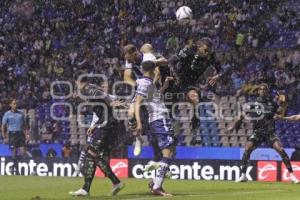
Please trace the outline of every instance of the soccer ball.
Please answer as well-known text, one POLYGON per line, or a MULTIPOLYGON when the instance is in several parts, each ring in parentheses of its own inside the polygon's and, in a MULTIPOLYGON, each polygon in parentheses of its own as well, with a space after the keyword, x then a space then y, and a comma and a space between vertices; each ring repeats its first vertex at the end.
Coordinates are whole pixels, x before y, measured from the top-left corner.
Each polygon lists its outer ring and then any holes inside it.
POLYGON ((184 20, 187 19, 191 19, 192 17, 192 10, 187 6, 181 6, 181 7, 177 9, 176 13, 176 17, 178 21, 184 20))

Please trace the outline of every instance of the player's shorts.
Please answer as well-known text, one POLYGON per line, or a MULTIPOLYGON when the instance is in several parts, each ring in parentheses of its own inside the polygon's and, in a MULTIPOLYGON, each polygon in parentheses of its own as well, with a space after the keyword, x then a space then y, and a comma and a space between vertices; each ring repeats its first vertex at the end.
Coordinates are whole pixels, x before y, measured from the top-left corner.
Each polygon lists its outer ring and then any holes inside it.
POLYGON ((101 128, 96 128, 93 133, 93 137, 91 142, 88 146, 87 149, 89 149, 93 152, 97 154, 97 156, 101 157, 102 158, 108 156, 109 156, 110 153, 112 149, 116 142, 117 138, 117 129, 105 129, 101 128))
POLYGON ((18 131, 16 132, 9 132, 9 148, 12 149, 21 147, 25 147, 25 136, 23 132, 22 131, 18 131))
POLYGON ((254 132, 248 139, 248 141, 252 141, 253 142, 255 147, 257 147, 262 143, 264 142, 270 146, 272 146, 273 145, 275 141, 280 141, 279 137, 274 133, 276 132, 260 132, 254 131, 254 132))
POLYGON ((158 145, 160 149, 164 149, 175 145, 175 143, 173 131, 171 124, 171 120, 169 119, 161 119, 151 122, 150 125, 151 131, 154 136, 156 136, 158 145))

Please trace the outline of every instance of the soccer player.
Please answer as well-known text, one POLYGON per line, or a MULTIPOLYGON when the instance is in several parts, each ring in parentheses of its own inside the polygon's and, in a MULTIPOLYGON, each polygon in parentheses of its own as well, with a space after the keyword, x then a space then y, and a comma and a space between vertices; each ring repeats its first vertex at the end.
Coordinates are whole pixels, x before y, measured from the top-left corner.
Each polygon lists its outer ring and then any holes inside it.
POLYGON ((14 163, 12 167, 12 174, 20 175, 19 174, 18 163, 19 159, 17 150, 19 149, 20 151, 20 155, 23 159, 26 153, 25 142, 27 138, 28 140, 29 135, 26 135, 26 128, 27 128, 24 114, 19 110, 17 108, 18 104, 16 99, 12 99, 10 102, 10 110, 6 112, 5 113, 2 120, 2 135, 4 139, 4 143, 8 143, 10 148, 12 152, 13 163, 14 163))
POLYGON ((159 168, 157 173, 154 179, 149 185, 152 194, 156 195, 165 196, 171 196, 171 194, 165 192, 162 186, 165 176, 174 153, 175 146, 175 142, 173 136, 173 132, 171 127, 169 115, 168 110, 165 105, 162 99, 161 91, 158 90, 153 81, 153 79, 155 76, 155 71, 156 65, 154 60, 147 60, 142 63, 143 77, 137 80, 137 88, 134 103, 135 101, 135 107, 134 111, 135 117, 137 124, 135 131, 141 132, 143 127, 140 110, 142 103, 146 106, 149 116, 149 122, 152 133, 156 136, 157 140, 163 156, 159 164, 159 168))
MULTIPOLYGON (((160 73, 158 67, 167 64, 167 60, 159 54, 155 54, 152 45, 145 43, 141 48, 141 53, 135 46, 131 44, 125 46, 123 50, 125 60, 126 60, 124 75, 124 82, 130 84, 131 86, 136 88, 137 86, 136 80, 142 77, 142 73, 140 67, 142 61, 144 56, 155 55, 155 62, 157 67, 155 72, 155 77, 157 81, 160 77, 160 73)), ((147 135, 150 139, 150 142, 154 144, 152 145, 154 152, 154 160, 160 160, 161 156, 160 150, 155 144, 157 143, 150 133, 149 126, 147 122, 148 114, 146 109, 142 106, 142 118, 144 126, 143 133, 147 135)), ((141 137, 141 133, 132 132, 134 133, 136 139, 134 147, 134 155, 139 156, 141 152, 141 148, 143 141, 141 137)), ((129 120, 131 128, 135 126, 135 122, 133 114, 134 112, 134 108, 132 104, 129 110, 128 115, 131 120, 129 120)))
POLYGON ((101 106, 93 106, 93 111, 99 119, 98 120, 93 127, 89 128, 93 138, 91 143, 88 147, 86 152, 85 165, 84 184, 82 188, 74 192, 70 192, 71 195, 76 196, 88 196, 93 179, 95 174, 96 166, 98 166, 111 181, 113 183, 113 187, 111 191, 111 195, 116 195, 125 186, 117 177, 112 170, 109 164, 108 159, 110 153, 116 141, 119 131, 117 127, 120 126, 118 121, 114 118, 113 113, 113 108, 118 107, 122 107, 126 108, 125 104, 119 101, 114 99, 110 96, 102 91, 98 86, 88 83, 86 79, 82 79, 81 81, 77 81, 77 86, 83 95, 91 102, 95 102, 104 104, 101 106), (98 125, 101 125, 101 128, 98 128, 98 125))
MULTIPOLYGON (((87 145, 84 146, 81 151, 80 154, 78 161, 77 166, 74 173, 76 175, 74 176, 79 176, 80 173, 82 168, 83 168, 85 160, 87 148, 92 142, 93 138, 92 136, 92 132, 95 126, 97 126, 97 128, 101 128, 100 125, 96 125, 97 121, 98 123, 99 118, 95 112, 93 112, 93 114, 91 124, 88 130, 87 131, 87 145)), ((107 81, 103 81, 100 86, 103 92, 108 93, 108 85, 107 81)), ((111 95, 110 95, 108 96, 110 96, 114 99, 117 98, 111 95)), ((75 96, 77 96, 76 94, 75 96)))
POLYGON ((297 184, 300 181, 294 175, 290 160, 287 154, 281 144, 280 140, 277 136, 275 132, 275 118, 274 120, 276 114, 283 116, 286 108, 285 98, 278 98, 278 105, 274 100, 271 95, 268 85, 263 83, 258 88, 256 100, 251 104, 249 104, 247 109, 234 124, 228 131, 232 131, 234 129, 238 130, 240 127, 243 120, 248 117, 253 121, 254 126, 253 133, 248 140, 245 147, 245 151, 243 155, 241 163, 242 165, 242 174, 240 178, 235 182, 243 182, 247 181, 246 173, 248 161, 253 150, 257 148, 262 142, 267 142, 270 146, 276 150, 281 157, 289 172, 292 182, 297 184))
POLYGON ((83 168, 86 156, 87 148, 92 142, 93 137, 92 136, 92 132, 95 126, 98 128, 100 128, 99 124, 98 126, 95 124, 97 123, 99 119, 96 113, 94 112, 93 111, 93 116, 91 124, 88 130, 87 131, 87 146, 83 147, 83 149, 81 150, 77 166, 75 170, 75 176, 78 176, 80 173, 82 168, 83 168))
MULTIPOLYGON (((186 92, 187 101, 191 103, 195 108, 199 102, 199 79, 209 67, 215 68, 215 75, 207 78, 207 87, 213 90, 215 85, 220 79, 228 70, 222 70, 219 62, 217 62, 212 46, 212 42, 210 38, 205 37, 197 41, 195 45, 189 45, 184 48, 177 54, 170 59, 170 63, 173 65, 177 72, 176 73, 177 75, 176 80, 177 80, 180 92, 186 92)), ((194 114, 192 121, 192 128, 194 131, 198 129, 199 125, 199 118, 198 120, 194 114)))

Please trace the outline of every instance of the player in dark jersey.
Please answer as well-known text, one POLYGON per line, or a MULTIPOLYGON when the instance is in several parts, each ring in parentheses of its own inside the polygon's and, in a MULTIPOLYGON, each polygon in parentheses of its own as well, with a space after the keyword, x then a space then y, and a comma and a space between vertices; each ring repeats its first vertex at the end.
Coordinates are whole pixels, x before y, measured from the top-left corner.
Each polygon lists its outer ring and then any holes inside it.
POLYGON ((113 184, 113 188, 110 195, 116 195, 125 186, 117 177, 113 172, 110 166, 108 161, 109 155, 112 149, 116 142, 119 132, 118 127, 122 127, 117 119, 114 118, 113 113, 113 107, 126 107, 125 104, 115 99, 111 96, 103 92, 100 87, 93 84, 89 84, 85 79, 81 79, 83 80, 76 82, 81 94, 81 97, 92 103, 102 104, 100 105, 92 105, 93 111, 97 116, 98 120, 90 132, 93 138, 92 141, 87 148, 85 162, 84 184, 82 188, 74 192, 70 192, 71 195, 76 196, 85 196, 89 195, 90 188, 95 174, 96 166, 100 168, 111 181, 113 184))
MULTIPOLYGON (((185 92, 188 101, 195 107, 199 102, 199 80, 206 70, 211 67, 215 69, 215 75, 207 78, 207 87, 212 90, 216 83, 228 70, 225 71, 221 69, 220 63, 216 59, 215 53, 212 47, 212 41, 208 38, 203 38, 198 40, 195 45, 188 46, 184 48, 177 54, 170 59, 170 63, 172 64, 175 69, 176 73, 178 85, 180 92, 185 92)), ((192 120, 192 127, 194 131, 199 125, 199 120, 194 116, 192 120)))
POLYGON ((286 107, 286 104, 284 98, 278 98, 278 104, 272 97, 267 84, 262 84, 258 87, 257 96, 254 102, 248 103, 246 109, 237 121, 235 121, 234 125, 227 130, 231 131, 235 129, 238 130, 240 127, 243 119, 248 119, 253 121, 253 133, 248 140, 245 147, 245 151, 242 158, 242 176, 236 182, 243 182, 247 181, 246 173, 248 161, 253 150, 259 146, 262 142, 266 142, 279 153, 290 174, 291 180, 294 183, 299 183, 299 180, 295 176, 288 156, 281 144, 280 140, 277 136, 275 132, 275 118, 276 114, 284 115, 286 107))

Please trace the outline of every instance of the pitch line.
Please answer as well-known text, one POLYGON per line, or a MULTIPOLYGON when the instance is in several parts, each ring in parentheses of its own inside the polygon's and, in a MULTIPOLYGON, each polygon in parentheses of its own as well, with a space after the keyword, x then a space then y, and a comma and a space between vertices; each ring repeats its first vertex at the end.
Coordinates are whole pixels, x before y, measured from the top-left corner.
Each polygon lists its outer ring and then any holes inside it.
MULTIPOLYGON (((174 198, 191 197, 205 197, 215 195, 235 195, 246 194, 250 194, 261 193, 268 192, 271 190, 261 190, 257 191, 252 191, 236 192, 222 193, 218 193, 200 194, 192 194, 182 195, 166 197, 161 197, 157 196, 153 197, 147 197, 133 198, 123 199, 126 200, 143 200, 154 199, 158 199, 165 198, 163 199, 170 198, 174 198)), ((277 189, 279 190, 272 190, 272 192, 281 192, 285 190, 277 189)))

